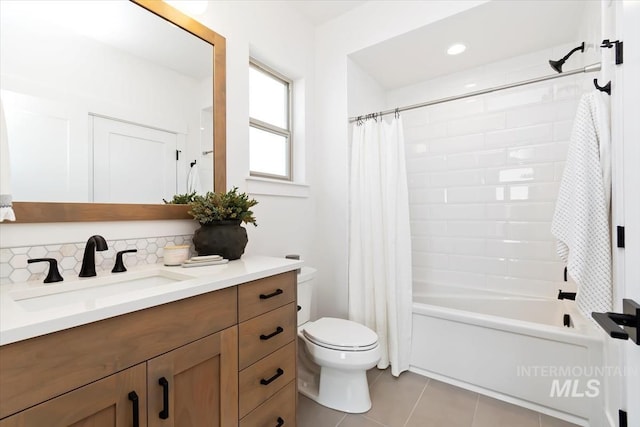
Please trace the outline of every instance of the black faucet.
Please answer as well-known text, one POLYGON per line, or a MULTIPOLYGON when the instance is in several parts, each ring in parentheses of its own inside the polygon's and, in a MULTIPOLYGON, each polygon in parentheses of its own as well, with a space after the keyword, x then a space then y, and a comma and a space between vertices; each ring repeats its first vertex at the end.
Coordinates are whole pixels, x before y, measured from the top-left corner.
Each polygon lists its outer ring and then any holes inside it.
POLYGON ((91 277, 96 276, 95 265, 95 251, 104 251, 108 249, 106 241, 102 236, 98 235, 92 235, 87 241, 84 253, 83 260, 79 277, 91 277))

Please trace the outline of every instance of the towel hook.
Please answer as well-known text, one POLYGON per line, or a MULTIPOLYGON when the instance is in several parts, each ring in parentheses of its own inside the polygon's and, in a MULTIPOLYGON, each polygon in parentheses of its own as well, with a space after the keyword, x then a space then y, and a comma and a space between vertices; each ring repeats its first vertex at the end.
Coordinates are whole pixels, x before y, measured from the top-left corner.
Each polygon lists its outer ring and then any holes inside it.
POLYGON ((615 65, 619 65, 623 63, 623 42, 619 40, 611 41, 608 39, 603 39, 600 48, 611 48, 615 46, 615 65))
POLYGON ((606 85, 602 86, 601 87, 598 83, 598 79, 596 77, 593 81, 596 88, 597 89, 608 94, 609 95, 611 95, 611 81, 609 81, 606 85))

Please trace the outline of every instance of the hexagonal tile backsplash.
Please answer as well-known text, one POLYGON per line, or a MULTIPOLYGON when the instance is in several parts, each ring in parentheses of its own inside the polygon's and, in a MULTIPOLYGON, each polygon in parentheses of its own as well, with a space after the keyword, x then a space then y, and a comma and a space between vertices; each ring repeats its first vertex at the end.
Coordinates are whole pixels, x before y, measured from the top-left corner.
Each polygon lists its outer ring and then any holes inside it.
MULTIPOLYGON (((61 274, 65 278, 77 277, 80 271, 86 242, 53 245, 4 248, 0 249, 0 283, 4 284, 31 281, 43 281, 48 271, 48 263, 38 263, 28 264, 26 260, 36 258, 55 258, 58 262, 58 268, 61 274)), ((170 236, 124 240, 107 240, 108 250, 95 253, 96 272, 109 271, 114 267, 116 252, 128 249, 137 249, 137 253, 128 253, 124 255, 124 262, 126 266, 162 263, 164 246, 181 245, 187 244, 191 246, 190 253, 195 254, 192 242, 192 235, 184 235, 180 236, 170 236)))

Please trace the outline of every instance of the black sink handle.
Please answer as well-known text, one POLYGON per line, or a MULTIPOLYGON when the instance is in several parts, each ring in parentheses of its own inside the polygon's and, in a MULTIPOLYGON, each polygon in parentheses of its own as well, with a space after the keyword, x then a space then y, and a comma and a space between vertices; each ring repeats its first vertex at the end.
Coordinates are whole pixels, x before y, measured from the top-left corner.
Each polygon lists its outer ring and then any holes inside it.
POLYGON ((126 272, 127 270, 124 264, 123 258, 123 254, 128 253, 133 253, 137 252, 137 249, 127 249, 129 250, 118 251, 116 255, 116 261, 111 273, 126 272))
POLYGON ((39 262, 49 262, 49 270, 47 275, 45 279, 44 278, 44 283, 50 283, 59 282, 64 280, 60 274, 58 268, 57 260, 53 258, 36 258, 32 259, 28 259, 27 261, 29 264, 39 262))

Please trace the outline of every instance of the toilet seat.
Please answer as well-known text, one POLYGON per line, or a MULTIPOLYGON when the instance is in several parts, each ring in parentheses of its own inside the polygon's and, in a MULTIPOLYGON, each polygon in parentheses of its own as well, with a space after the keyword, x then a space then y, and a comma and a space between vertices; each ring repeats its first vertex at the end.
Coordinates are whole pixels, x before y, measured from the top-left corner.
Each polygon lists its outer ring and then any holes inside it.
POLYGON ((344 351, 366 351, 375 348, 378 344, 378 338, 376 333, 367 327, 349 320, 333 318, 322 318, 318 320, 304 325, 303 332, 304 337, 314 344, 330 349, 344 351))

